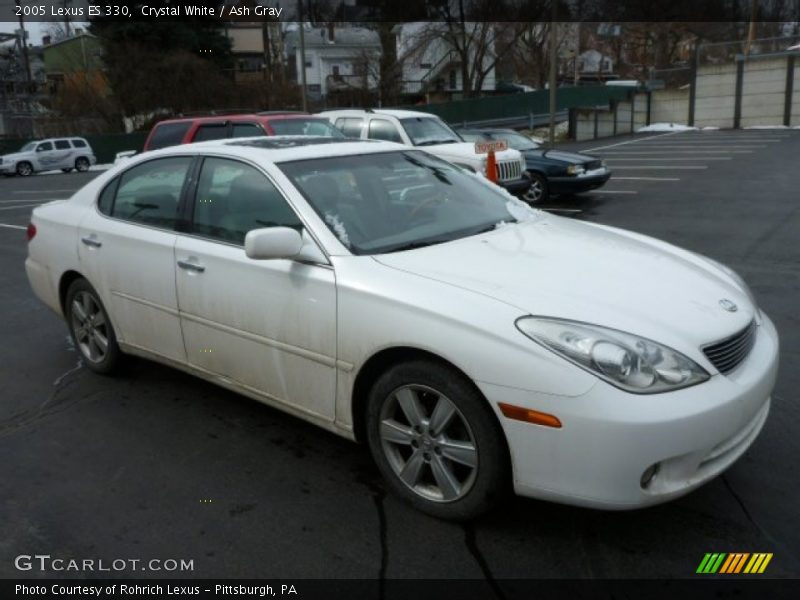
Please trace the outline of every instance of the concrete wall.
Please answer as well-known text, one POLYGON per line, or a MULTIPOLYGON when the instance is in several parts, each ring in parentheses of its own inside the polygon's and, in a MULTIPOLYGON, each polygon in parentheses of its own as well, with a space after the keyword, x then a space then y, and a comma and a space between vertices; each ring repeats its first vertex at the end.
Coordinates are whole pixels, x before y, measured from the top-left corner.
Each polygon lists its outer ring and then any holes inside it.
POLYGON ((786 57, 777 57, 773 59, 765 59, 745 62, 744 66, 741 107, 741 118, 740 127, 746 127, 756 125, 783 125, 785 98, 786 70, 786 57))
POLYGON ((794 79, 793 100, 791 114, 791 125, 800 126, 800 57, 795 57, 794 79))
POLYGON ((652 92, 651 106, 651 123, 657 123, 661 122, 682 124, 688 121, 690 89, 666 89, 656 90, 652 92))
MULTIPOLYGON (((697 87, 695 99, 695 126, 700 127, 711 126, 723 128, 732 128, 734 123, 736 72, 736 64, 732 62, 721 65, 707 65, 698 69, 697 78, 697 87)), ((685 124, 688 120, 686 116, 680 120, 675 122, 685 124)))

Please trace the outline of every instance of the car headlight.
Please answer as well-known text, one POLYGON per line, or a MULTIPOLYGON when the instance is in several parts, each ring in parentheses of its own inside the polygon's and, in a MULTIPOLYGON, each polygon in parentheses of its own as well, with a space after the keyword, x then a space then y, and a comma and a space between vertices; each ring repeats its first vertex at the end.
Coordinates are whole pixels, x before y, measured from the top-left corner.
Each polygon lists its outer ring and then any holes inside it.
POLYGON ((620 389, 634 393, 647 394, 671 391, 706 381, 710 376, 704 369, 682 354, 656 342, 627 333, 595 325, 568 320, 540 317, 522 317, 516 321, 517 328, 528 337, 620 389))
POLYGON ((578 165, 572 164, 574 165, 569 165, 567 168, 567 174, 570 175, 577 175, 582 173, 586 170, 585 169, 582 165, 578 165))

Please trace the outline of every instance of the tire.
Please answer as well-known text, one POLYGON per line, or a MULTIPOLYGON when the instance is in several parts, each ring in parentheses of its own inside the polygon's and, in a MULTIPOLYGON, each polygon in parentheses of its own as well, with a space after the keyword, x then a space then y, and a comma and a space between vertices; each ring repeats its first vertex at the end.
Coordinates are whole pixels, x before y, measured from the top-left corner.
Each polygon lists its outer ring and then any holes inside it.
POLYGON ((528 171, 526 173, 531 180, 531 185, 523 195, 523 199, 531 205, 540 204, 547 201, 549 197, 549 188, 546 178, 540 173, 528 171))
POLYGON ((90 164, 88 159, 84 157, 78 157, 75 162, 75 169, 79 172, 85 172, 89 170, 90 164))
POLYGON ((29 176, 33 174, 33 168, 31 163, 26 161, 22 161, 16 165, 16 171, 17 175, 25 177, 29 176))
POLYGON ((368 399, 366 421, 368 442, 373 458, 391 490, 418 510, 439 518, 457 521, 472 519, 487 511, 508 493, 510 480, 508 453, 503 432, 487 402, 470 381, 454 369, 431 361, 417 360, 395 365, 378 378, 372 388, 368 399))
POLYGON ((73 169, 74 168, 61 168, 62 172, 66 173, 70 173, 73 169))
POLYGON ((122 354, 117 343, 116 336, 109 317, 96 291, 85 279, 77 279, 70 286, 67 292, 65 304, 65 315, 73 342, 81 356, 82 362, 92 371, 102 374, 109 374, 117 370, 122 361, 122 354))

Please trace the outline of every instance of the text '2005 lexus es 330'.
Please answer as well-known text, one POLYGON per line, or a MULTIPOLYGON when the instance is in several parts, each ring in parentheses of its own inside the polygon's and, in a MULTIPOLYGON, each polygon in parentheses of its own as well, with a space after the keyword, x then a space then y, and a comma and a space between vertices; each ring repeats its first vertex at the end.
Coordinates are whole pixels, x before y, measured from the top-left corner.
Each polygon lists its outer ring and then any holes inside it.
POLYGON ((419 509, 442 518, 465 519, 485 511, 509 488, 521 495, 598 508, 632 509, 679 497, 721 473, 748 449, 766 421, 777 370, 778 336, 770 319, 758 308, 746 284, 731 270, 712 260, 635 233, 550 215, 530 208, 491 183, 428 154, 389 143, 306 138, 261 138, 187 145, 143 154, 101 175, 69 199, 36 207, 29 230, 28 278, 37 296, 65 319, 87 368, 110 374, 127 353, 166 363, 281 409, 344 436, 366 442, 390 489, 419 509))

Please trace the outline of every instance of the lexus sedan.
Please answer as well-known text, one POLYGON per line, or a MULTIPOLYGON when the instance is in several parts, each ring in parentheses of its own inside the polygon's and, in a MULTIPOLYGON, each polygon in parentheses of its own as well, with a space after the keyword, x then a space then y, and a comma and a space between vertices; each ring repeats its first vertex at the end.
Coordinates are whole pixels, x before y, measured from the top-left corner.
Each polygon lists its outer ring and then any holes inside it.
POLYGON ((508 142, 509 147, 519 151, 523 155, 526 164, 525 173, 531 180, 531 185, 522 197, 530 204, 538 204, 546 201, 553 195, 570 195, 589 191, 603 186, 609 179, 612 173, 601 159, 590 155, 554 149, 542 148, 539 143, 520 133, 509 129, 464 129, 457 131, 464 140, 472 142, 491 140, 504 140, 508 142))
POLYGON ((635 233, 555 216, 535 210, 485 179, 421 151, 386 142, 266 137, 177 146, 136 156, 99 176, 69 199, 36 207, 28 231, 27 277, 38 298, 64 318, 85 366, 100 374, 112 373, 128 354, 168 364, 366 444, 391 490, 422 511, 446 519, 467 519, 485 511, 512 488, 520 495, 597 508, 633 509, 677 498, 720 474, 749 448, 766 422, 777 368, 778 335, 743 281, 730 269, 705 257, 635 233))

